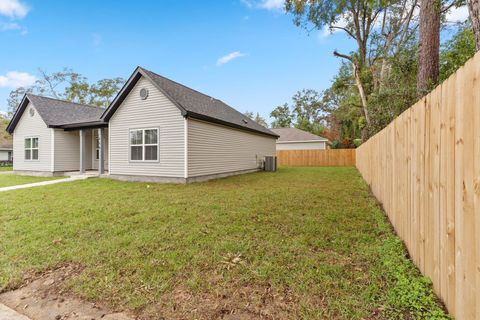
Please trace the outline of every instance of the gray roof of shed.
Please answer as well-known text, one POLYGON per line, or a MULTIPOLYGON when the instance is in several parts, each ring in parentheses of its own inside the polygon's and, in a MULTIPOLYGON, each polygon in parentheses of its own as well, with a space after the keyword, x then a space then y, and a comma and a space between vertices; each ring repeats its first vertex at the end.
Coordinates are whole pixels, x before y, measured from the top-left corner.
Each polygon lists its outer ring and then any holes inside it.
POLYGON ((318 141, 329 141, 325 138, 300 129, 294 128, 273 128, 271 130, 280 136, 277 142, 289 142, 318 141))
POLYGON ((241 129, 252 131, 277 137, 275 133, 257 123, 243 114, 226 104, 222 101, 209 96, 171 80, 146 69, 138 67, 132 75, 125 86, 111 105, 105 112, 102 118, 108 120, 113 114, 139 79, 141 75, 150 81, 178 107, 184 116, 195 118, 207 121, 214 122, 241 129))

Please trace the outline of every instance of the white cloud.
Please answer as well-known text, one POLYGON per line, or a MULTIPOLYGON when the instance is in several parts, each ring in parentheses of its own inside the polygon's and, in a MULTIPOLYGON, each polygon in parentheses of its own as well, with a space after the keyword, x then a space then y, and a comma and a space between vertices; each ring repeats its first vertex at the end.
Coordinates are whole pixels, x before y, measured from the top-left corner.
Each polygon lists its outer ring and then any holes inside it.
POLYGON ((0 75, 0 87, 7 88, 15 88, 29 86, 34 84, 36 80, 36 77, 27 73, 23 72, 12 71, 10 72, 9 72, 5 75, 0 75))
POLYGON ((453 8, 448 12, 446 16, 446 20, 449 22, 463 22, 468 19, 469 15, 469 14, 467 6, 463 6, 458 8, 453 8))
POLYGON ((285 0, 240 0, 243 4, 249 8, 253 8, 271 10, 281 10, 284 8, 285 4, 285 0))
MULTIPOLYGON (((342 30, 334 28, 332 29, 329 28, 329 26, 324 26, 322 30, 320 31, 319 36, 320 39, 323 39, 335 33, 342 31, 342 30)), ((346 19, 342 18, 340 20, 333 24, 334 26, 341 27, 346 27, 348 22, 347 21, 346 19)))
POLYGON ((22 26, 17 23, 12 22, 6 23, 1 23, 0 21, 0 32, 13 31, 20 31, 21 36, 22 35, 26 35, 28 32, 26 28, 22 26))
POLYGON ((223 56, 217 60, 217 66, 221 66, 235 59, 246 56, 245 55, 245 54, 238 51, 236 51, 223 56))
POLYGON ((19 24, 15 23, 0 23, 0 31, 4 31, 19 30, 21 29, 21 26, 19 24))
POLYGON ((252 8, 254 4, 252 0, 240 0, 241 4, 242 3, 249 8, 252 8))
POLYGON ((21 19, 25 17, 28 13, 30 9, 27 5, 23 3, 18 0, 0 0, 0 15, 7 16, 7 17, 21 19))
POLYGON ((285 0, 264 0, 260 3, 260 7, 269 10, 280 10, 284 8, 285 4, 285 0))

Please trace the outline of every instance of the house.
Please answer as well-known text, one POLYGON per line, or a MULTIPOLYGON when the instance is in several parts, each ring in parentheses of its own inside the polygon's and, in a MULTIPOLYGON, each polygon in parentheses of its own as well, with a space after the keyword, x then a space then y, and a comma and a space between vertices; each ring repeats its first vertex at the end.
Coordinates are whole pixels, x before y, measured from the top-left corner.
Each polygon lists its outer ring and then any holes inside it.
POLYGON ((204 180, 255 171, 260 169, 266 156, 274 156, 277 134, 249 119, 223 102, 182 85, 138 66, 108 108, 104 109, 28 94, 23 99, 7 128, 8 133, 13 134, 14 171, 20 174, 51 175, 60 175, 68 171, 84 172, 92 169, 116 179, 135 181, 174 182, 181 183, 204 180))
POLYGON ((12 161, 13 155, 13 148, 10 146, 5 145, 5 146, 0 145, 0 162, 8 162, 12 161))
POLYGON ((270 130, 280 136, 276 143, 276 150, 302 150, 323 149, 327 149, 329 146, 329 140, 323 137, 295 128, 275 128, 270 130))

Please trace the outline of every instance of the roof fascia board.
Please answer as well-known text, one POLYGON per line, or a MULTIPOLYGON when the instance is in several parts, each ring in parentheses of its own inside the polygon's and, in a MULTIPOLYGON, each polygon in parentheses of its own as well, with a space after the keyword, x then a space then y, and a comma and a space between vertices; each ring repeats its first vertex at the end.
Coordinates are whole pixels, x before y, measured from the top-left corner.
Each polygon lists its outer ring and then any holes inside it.
MULTIPOLYGON (((29 103, 35 108, 36 112, 36 113, 44 123, 45 125, 47 124, 45 120, 43 118, 41 114, 35 106, 35 104, 28 97, 28 93, 26 93, 23 98, 9 124, 6 129, 6 130, 9 134, 13 134, 15 128, 23 115, 24 112, 29 103)), ((49 126, 47 125, 47 127, 51 127, 49 126)))
POLYGON ((271 134, 246 127, 217 119, 213 118, 203 115, 191 112, 187 112, 186 116, 194 119, 201 120, 209 122, 223 125, 229 127, 238 129, 255 133, 260 135, 264 135, 272 137, 279 138, 279 136, 275 134, 271 134))
POLYGON ((22 115, 25 110, 28 104, 29 103, 25 104, 26 101, 30 102, 30 101, 27 96, 27 94, 24 94, 23 98, 13 116, 6 129, 8 133, 12 134, 22 115))

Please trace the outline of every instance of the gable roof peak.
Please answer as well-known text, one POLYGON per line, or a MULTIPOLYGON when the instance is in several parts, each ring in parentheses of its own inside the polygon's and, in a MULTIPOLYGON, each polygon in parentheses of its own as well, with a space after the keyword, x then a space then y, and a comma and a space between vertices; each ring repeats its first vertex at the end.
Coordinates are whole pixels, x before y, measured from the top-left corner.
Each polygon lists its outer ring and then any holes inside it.
POLYGON ((149 81, 175 105, 179 108, 183 116, 220 124, 239 129, 250 131, 275 137, 279 137, 277 134, 262 126, 254 121, 246 121, 246 116, 228 105, 222 101, 153 72, 139 66, 136 69, 122 89, 106 111, 102 115, 103 120, 108 121, 118 108, 142 76, 149 81))
POLYGON ((98 122, 104 110, 104 108, 81 104, 28 93, 24 95, 24 96, 12 119, 7 127, 7 132, 12 133, 18 123, 29 103, 31 103, 35 108, 37 112, 48 127, 53 128, 68 124, 90 122, 98 122))

